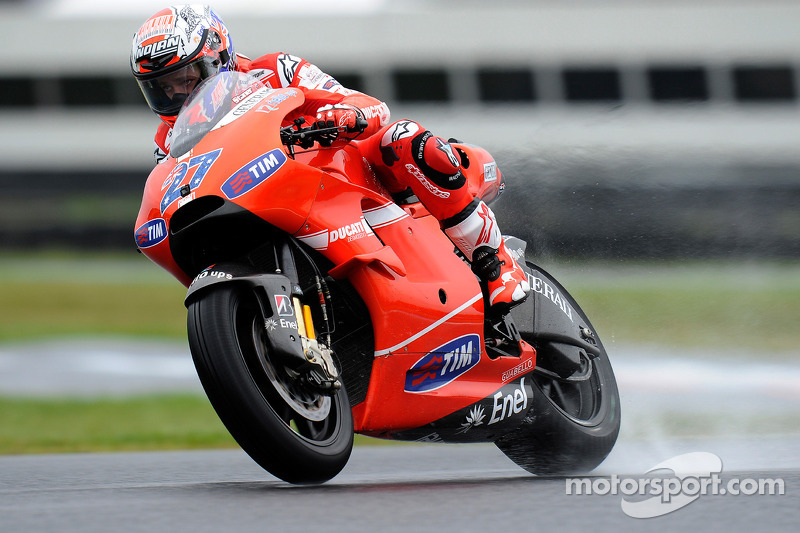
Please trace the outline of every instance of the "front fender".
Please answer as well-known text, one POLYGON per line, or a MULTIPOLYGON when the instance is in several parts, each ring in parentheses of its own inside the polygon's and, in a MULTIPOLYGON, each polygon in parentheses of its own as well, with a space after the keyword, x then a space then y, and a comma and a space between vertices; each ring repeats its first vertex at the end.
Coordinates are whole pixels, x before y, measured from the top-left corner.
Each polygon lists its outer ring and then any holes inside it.
POLYGON ((214 287, 233 283, 243 285, 252 290, 258 301, 263 320, 267 341, 272 351, 280 360, 293 368, 297 368, 306 361, 292 297, 296 295, 299 291, 286 276, 280 274, 255 272, 252 267, 238 263, 220 263, 207 268, 197 275, 190 285, 184 303, 187 308, 214 287))

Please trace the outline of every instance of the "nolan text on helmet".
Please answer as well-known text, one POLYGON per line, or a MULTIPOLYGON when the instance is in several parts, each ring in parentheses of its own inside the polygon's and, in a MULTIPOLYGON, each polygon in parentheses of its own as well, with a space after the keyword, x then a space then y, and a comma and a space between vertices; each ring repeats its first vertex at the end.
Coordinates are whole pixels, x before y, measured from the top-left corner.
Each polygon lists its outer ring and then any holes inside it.
POLYGON ((148 57, 152 59, 169 55, 176 55, 178 51, 180 43, 180 36, 173 36, 157 42, 138 47, 135 56, 135 60, 137 61, 145 57, 148 57))

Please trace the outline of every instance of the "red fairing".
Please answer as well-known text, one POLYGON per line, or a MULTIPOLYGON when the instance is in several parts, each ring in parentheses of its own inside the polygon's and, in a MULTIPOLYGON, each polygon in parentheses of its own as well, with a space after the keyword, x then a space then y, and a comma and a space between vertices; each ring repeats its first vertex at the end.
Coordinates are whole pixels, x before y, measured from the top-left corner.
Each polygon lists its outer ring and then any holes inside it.
MULTIPOLYGON (((212 131, 189 153, 177 158, 170 157, 153 169, 146 183, 143 200, 137 221, 137 229, 150 220, 163 219, 168 227, 173 214, 184 205, 196 198, 207 195, 224 196, 223 184, 227 179, 235 176, 244 163, 255 161, 255 172, 259 172, 258 157, 271 151, 265 149, 265 142, 272 142, 279 152, 284 153, 277 133, 284 115, 302 103, 303 97, 301 91, 290 89, 283 93, 285 97, 279 104, 279 112, 253 112, 236 119, 235 127, 224 127, 212 131), (273 134, 243 135, 242 130, 272 132, 273 134), (191 186, 191 193, 184 197, 180 195, 180 187, 191 186)), ((279 173, 285 179, 269 179, 245 195, 233 200, 256 214, 269 211, 269 222, 289 233, 297 232, 307 217, 316 192, 317 184, 323 174, 319 171, 285 157, 279 173)), ((183 272, 176 263, 169 247, 169 237, 140 249, 155 262, 172 274, 185 286, 189 285, 194 274, 183 272)))
MULTIPOLYGON (((330 147, 291 151, 281 143, 278 130, 289 118, 327 101, 321 98, 309 104, 306 97, 327 94, 329 102, 352 100, 364 104, 370 97, 340 89, 297 88, 303 84, 327 85, 331 80, 301 59, 275 53, 252 63, 265 69, 262 78, 276 86, 291 85, 278 91, 258 90, 235 100, 236 106, 188 152, 156 166, 147 181, 136 225, 136 242, 144 254, 187 286, 198 272, 184 272, 171 253, 169 227, 176 212, 202 197, 216 196, 241 207, 327 257, 334 265, 328 273, 334 279, 347 279, 366 303, 374 330, 374 360, 366 399, 353 409, 356 432, 385 436, 426 425, 490 397, 520 374, 514 368, 534 368, 536 351, 520 340, 521 356, 489 358, 484 345, 484 301, 479 283, 467 264, 453 253, 453 245, 440 229, 438 221, 419 203, 401 207, 394 203, 363 155, 360 141, 337 141, 330 147)), ((471 162, 464 170, 470 191, 490 198, 500 191, 501 178, 489 154, 477 147, 454 144, 471 162)), ((381 119, 375 115, 372 125, 377 127, 381 119)))

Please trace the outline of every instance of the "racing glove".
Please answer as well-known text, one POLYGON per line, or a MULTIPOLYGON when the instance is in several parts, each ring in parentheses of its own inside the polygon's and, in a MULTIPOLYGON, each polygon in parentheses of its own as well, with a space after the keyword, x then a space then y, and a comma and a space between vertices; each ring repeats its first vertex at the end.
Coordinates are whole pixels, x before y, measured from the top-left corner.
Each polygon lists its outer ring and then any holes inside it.
POLYGON ((366 129, 367 122, 363 114, 360 109, 354 106, 345 104, 329 104, 317 109, 316 120, 317 127, 344 127, 347 133, 362 132, 366 129))

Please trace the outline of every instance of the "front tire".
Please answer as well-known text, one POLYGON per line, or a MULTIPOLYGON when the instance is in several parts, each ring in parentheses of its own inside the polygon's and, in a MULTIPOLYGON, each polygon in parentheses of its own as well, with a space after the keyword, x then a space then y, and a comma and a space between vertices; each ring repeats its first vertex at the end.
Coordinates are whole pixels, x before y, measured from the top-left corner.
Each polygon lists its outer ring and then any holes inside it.
POLYGON ((266 342, 264 326, 256 297, 251 288, 235 283, 223 283, 202 295, 189 305, 187 323, 189 343, 196 369, 209 400, 227 429, 242 448, 263 468, 284 481, 300 484, 322 483, 336 476, 348 461, 353 446, 353 422, 348 399, 343 387, 332 396, 321 395, 288 376, 281 366, 275 364, 266 342))

